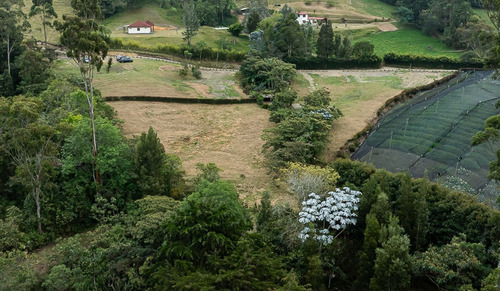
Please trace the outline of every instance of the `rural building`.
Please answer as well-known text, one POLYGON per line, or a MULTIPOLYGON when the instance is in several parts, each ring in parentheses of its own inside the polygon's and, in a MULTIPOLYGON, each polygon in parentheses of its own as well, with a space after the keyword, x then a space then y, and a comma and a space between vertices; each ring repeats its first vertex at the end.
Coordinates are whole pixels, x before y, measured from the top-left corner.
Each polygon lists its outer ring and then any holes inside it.
POLYGON ((139 21, 127 26, 127 30, 128 34, 146 34, 153 33, 154 29, 154 24, 152 23, 148 20, 147 22, 139 21))
POLYGON ((308 13, 306 12, 301 12, 297 13, 297 20, 301 25, 305 25, 309 22, 312 26, 316 26, 321 23, 325 23, 327 22, 327 18, 325 17, 309 17, 308 13))

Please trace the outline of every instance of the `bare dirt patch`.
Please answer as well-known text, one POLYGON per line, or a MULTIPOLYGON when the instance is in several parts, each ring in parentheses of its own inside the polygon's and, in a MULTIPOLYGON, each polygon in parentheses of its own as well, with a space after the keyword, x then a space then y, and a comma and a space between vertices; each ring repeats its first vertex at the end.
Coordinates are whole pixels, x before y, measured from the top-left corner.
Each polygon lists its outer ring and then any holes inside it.
POLYGON ((223 170, 221 177, 235 182, 241 196, 245 201, 253 203, 253 199, 259 198, 261 192, 271 185, 271 177, 266 173, 261 152, 263 142, 261 138, 264 129, 273 126, 268 120, 269 112, 252 104, 236 105, 209 105, 148 102, 129 102, 122 101, 109 103, 118 113, 118 118, 124 120, 123 129, 124 135, 128 137, 136 136, 148 130, 150 125, 156 131, 167 152, 176 154, 181 158, 188 177, 196 176, 196 163, 213 163, 223 170))
POLYGON ((206 85, 207 84, 194 83, 190 83, 186 82, 186 84, 193 88, 194 90, 204 98, 210 98, 215 97, 211 94, 210 93, 210 86, 206 85))
POLYGON ((396 26, 389 22, 377 22, 376 25, 381 31, 385 32, 390 31, 395 31, 399 29, 396 26))

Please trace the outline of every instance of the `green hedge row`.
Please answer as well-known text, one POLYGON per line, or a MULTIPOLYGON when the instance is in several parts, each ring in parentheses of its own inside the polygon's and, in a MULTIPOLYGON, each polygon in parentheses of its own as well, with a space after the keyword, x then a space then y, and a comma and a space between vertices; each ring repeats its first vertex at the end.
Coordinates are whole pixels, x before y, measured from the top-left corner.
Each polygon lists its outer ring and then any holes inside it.
POLYGON ((247 52, 242 52, 230 50, 224 50, 226 49, 219 50, 215 48, 206 47, 202 48, 198 47, 190 47, 186 45, 177 46, 168 44, 152 46, 146 46, 135 40, 124 40, 120 38, 112 38, 109 44, 111 49, 130 50, 138 50, 156 53, 172 55, 182 57, 186 57, 185 51, 191 53, 190 58, 199 60, 200 59, 212 61, 217 60, 225 61, 242 62, 247 52))
POLYGON ((445 56, 435 57, 421 55, 409 54, 399 54, 392 52, 384 55, 384 61, 385 65, 392 66, 416 67, 421 68, 444 69, 476 68, 483 68, 485 63, 478 61, 463 61, 445 56))
POLYGON ((107 101, 144 101, 157 102, 178 103, 201 104, 247 104, 256 103, 256 99, 212 99, 192 98, 170 97, 146 96, 108 96, 103 98, 107 101))
POLYGON ((317 57, 300 58, 298 57, 284 58, 284 61, 295 64, 297 69, 312 69, 310 70, 319 69, 356 69, 367 68, 376 69, 381 67, 382 63, 382 59, 378 55, 373 55, 367 58, 357 59, 352 59, 348 60, 342 59, 325 58, 317 57))

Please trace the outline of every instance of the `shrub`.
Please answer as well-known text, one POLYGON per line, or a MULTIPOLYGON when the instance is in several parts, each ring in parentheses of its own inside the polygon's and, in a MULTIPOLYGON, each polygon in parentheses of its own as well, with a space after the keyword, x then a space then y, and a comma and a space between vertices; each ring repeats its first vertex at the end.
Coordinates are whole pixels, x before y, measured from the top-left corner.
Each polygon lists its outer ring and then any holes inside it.
POLYGON ((308 6, 312 5, 312 1, 310 0, 305 0, 304 3, 304 4, 308 6))
POLYGON ((182 76, 187 76, 188 74, 188 68, 187 64, 183 64, 185 65, 179 70, 179 74, 182 76))
POLYGON ((326 7, 328 8, 330 8, 334 7, 334 2, 331 0, 330 0, 326 2, 326 7))
POLYGON ((193 77, 197 78, 195 79, 200 79, 202 78, 202 74, 199 68, 200 67, 192 67, 191 71, 192 70, 193 77))

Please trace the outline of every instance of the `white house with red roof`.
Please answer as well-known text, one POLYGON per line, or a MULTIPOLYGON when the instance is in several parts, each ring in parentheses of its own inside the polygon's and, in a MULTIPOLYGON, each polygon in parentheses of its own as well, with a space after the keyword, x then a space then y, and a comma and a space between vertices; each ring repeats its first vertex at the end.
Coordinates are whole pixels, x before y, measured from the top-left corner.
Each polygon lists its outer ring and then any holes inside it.
POLYGON ((309 17, 308 13, 306 12, 298 12, 297 15, 297 20, 301 25, 305 25, 308 23, 309 23, 313 26, 315 26, 321 23, 326 23, 327 19, 326 17, 309 17))
POLYGON ((141 21, 138 21, 132 24, 127 26, 127 30, 128 34, 148 34, 153 33, 154 29, 154 24, 152 23, 149 20, 145 22, 141 21))

